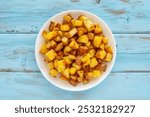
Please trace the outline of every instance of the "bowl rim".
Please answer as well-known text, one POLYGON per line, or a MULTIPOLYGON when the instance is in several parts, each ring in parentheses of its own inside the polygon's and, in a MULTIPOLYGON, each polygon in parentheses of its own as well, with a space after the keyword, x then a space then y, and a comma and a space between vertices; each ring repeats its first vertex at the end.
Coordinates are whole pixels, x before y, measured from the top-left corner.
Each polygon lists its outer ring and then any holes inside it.
POLYGON ((44 23, 40 29, 37 35, 35 43, 35 56, 36 62, 40 71, 45 78, 53 85, 59 88, 67 91, 76 92, 83 91, 94 88, 95 87, 99 84, 103 82, 107 77, 110 73, 111 72, 116 60, 116 51, 117 51, 115 38, 111 30, 108 25, 104 22, 105 21, 96 15, 90 12, 83 10, 66 10, 61 12, 60 12, 51 17, 47 20, 44 23), (114 46, 113 60, 111 62, 110 68, 108 70, 103 77, 105 77, 102 80, 95 83, 94 84, 84 88, 80 89, 77 90, 72 88, 72 89, 67 88, 63 86, 61 86, 58 84, 53 83, 44 73, 43 68, 42 70, 38 61, 37 54, 38 53, 36 49, 37 48, 38 40, 38 39, 40 35, 43 30, 43 29, 48 22, 52 20, 51 19, 55 18, 55 17, 65 13, 69 12, 67 13, 75 12, 79 12, 89 14, 94 17, 95 17, 102 22, 109 31, 111 35, 113 40, 114 46))

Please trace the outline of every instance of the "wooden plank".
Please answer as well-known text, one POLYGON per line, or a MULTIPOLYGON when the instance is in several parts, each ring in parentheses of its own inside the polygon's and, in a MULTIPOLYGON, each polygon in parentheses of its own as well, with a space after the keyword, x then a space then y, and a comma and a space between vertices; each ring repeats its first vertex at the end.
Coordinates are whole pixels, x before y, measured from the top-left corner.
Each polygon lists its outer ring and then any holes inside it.
MULTIPOLYGON (((35 40, 37 35, 35 34, 1 34, 0 37, 1 41, 0 42, 0 53, 1 57, 0 66, 0 71, 2 72, 19 71, 28 72, 39 71, 35 61, 34 52, 34 48, 35 40)), ((150 61, 150 35, 148 34, 133 34, 128 35, 124 34, 124 35, 120 34, 122 35, 117 34, 119 35, 115 35, 118 47, 117 50, 117 58, 116 63, 114 67, 113 72, 124 72, 131 71, 129 72, 144 71, 150 71, 150 67, 149 69, 150 64, 149 59, 150 61)))
POLYGON ((149 87, 150 79, 150 73, 113 73, 108 76, 101 84, 89 90, 80 92, 68 92, 60 89, 54 86, 47 81, 41 74, 42 73, 15 73, 11 72, 7 73, 2 72, 0 75, 0 83, 1 81, 0 90, 0 99, 52 99, 56 100, 63 99, 110 99, 150 99, 150 85, 149 87))
POLYGON ((141 1, 133 0, 129 0, 125 2, 122 0, 108 0, 110 1, 104 0, 100 3, 96 3, 96 0, 86 0, 88 1, 82 0, 50 0, 52 1, 46 0, 30 1, 26 2, 26 0, 15 0, 11 1, 1 0, 0 5, 0 33, 37 33, 44 22, 52 16, 59 12, 66 10, 76 9, 85 10, 93 13, 102 18, 110 27, 114 33, 150 33, 150 25, 148 25, 150 21, 149 13, 150 11, 149 7, 150 5, 150 1, 146 0, 139 0, 141 1))

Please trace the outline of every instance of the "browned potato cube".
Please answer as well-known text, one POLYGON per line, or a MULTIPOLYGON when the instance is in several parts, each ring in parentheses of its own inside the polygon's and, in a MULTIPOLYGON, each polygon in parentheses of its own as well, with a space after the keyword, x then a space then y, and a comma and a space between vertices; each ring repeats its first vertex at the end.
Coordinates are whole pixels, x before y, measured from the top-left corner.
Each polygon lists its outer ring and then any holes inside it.
POLYGON ((67 78, 69 78, 70 74, 69 76, 69 68, 65 69, 62 73, 64 77, 65 76, 67 78))
POLYGON ((50 70, 54 68, 54 64, 55 63, 51 62, 47 64, 49 69, 50 69, 50 70))
POLYGON ((45 41, 48 41, 47 36, 48 32, 44 30, 42 33, 42 35, 45 41))
POLYGON ((82 26, 82 23, 84 23, 80 20, 75 20, 74 22, 74 26, 82 26))
POLYGON ((81 60, 83 62, 85 62, 91 58, 91 56, 88 52, 81 60))
POLYGON ((84 27, 80 27, 78 28, 77 29, 77 33, 79 37, 83 35, 83 34, 87 32, 87 31, 84 27))
POLYGON ((71 22, 72 18, 73 17, 69 14, 63 17, 64 22, 68 23, 71 22))
POLYGON ((64 45, 68 45, 68 38, 66 37, 62 37, 62 42, 64 45))
POLYGON ((104 61, 109 62, 112 60, 112 54, 108 53, 107 52, 105 59, 104 57, 104 61))
POLYGON ((105 44, 103 43, 100 44, 100 49, 104 49, 105 48, 105 44))
POLYGON ((87 79, 83 79, 83 83, 84 85, 89 83, 89 80, 87 79))
POLYGON ((58 36, 54 39, 56 42, 60 42, 61 40, 61 36, 60 35, 58 36))
POLYGON ((69 73, 72 75, 74 75, 75 74, 77 70, 76 67, 72 67, 69 69, 69 73))
POLYGON ((48 51, 45 43, 44 42, 41 46, 40 51, 41 54, 44 54, 48 51))
POLYGON ((89 53, 91 57, 95 57, 94 56, 96 52, 96 50, 94 49, 93 49, 89 50, 88 54, 89 53))
POLYGON ((103 59, 105 58, 106 54, 107 53, 103 50, 98 50, 95 56, 98 58, 103 59))
POLYGON ((79 46, 79 47, 78 51, 80 55, 82 55, 88 51, 88 48, 85 46, 79 46))
POLYGON ((94 33, 88 33, 87 35, 89 39, 89 40, 93 40, 94 38, 94 33))
POLYGON ((51 75, 55 77, 59 74, 58 73, 57 70, 53 69, 51 70, 50 71, 50 75, 51 75))
POLYGON ((69 81, 70 84, 74 86, 76 86, 78 83, 78 81, 71 78, 69 81))
POLYGON ((88 66, 86 65, 90 65, 91 61, 89 58, 87 61, 83 63, 83 67, 88 66))
POLYGON ((78 71, 77 72, 77 73, 81 79, 82 78, 84 77, 84 71, 82 70, 78 71))
POLYGON ((57 61, 57 66, 58 72, 62 73, 66 68, 65 64, 65 60, 61 60, 57 61))
POLYGON ((85 16, 83 15, 79 16, 78 19, 82 21, 87 20, 89 19, 85 16))
POLYGON ((102 31, 102 29, 99 24, 96 24, 96 26, 94 30, 95 35, 96 34, 100 34, 102 31))
POLYGON ((91 20, 84 20, 83 23, 85 27, 88 31, 89 32, 93 30, 94 30, 95 26, 92 22, 91 20))
POLYGON ((57 55, 57 53, 52 49, 45 54, 45 55, 48 59, 52 61, 57 55))
POLYGON ((68 34, 69 38, 70 38, 74 36, 77 32, 77 30, 78 29, 74 28, 73 29, 69 31, 69 36, 68 34))
POLYGON ((54 28, 56 24, 55 22, 51 21, 49 27, 49 31, 53 31, 54 28))
POLYGON ((76 64, 81 65, 81 61, 82 57, 81 56, 77 56, 75 62, 76 64))
POLYGON ((54 38, 58 35, 57 31, 51 31, 53 32, 48 32, 46 36, 46 39, 49 40, 53 39, 54 38))
POLYGON ((108 38, 107 37, 103 37, 102 42, 105 44, 109 43, 108 42, 108 38))
POLYGON ((60 75, 60 78, 63 80, 68 81, 68 78, 67 78, 62 75, 60 75))
POLYGON ((94 78, 94 76, 92 72, 89 72, 85 74, 85 79, 90 80, 93 78, 94 78))
POLYGON ((78 49, 79 47, 78 43, 74 40, 72 40, 69 45, 72 49, 78 49))
POLYGON ((84 43, 88 43, 89 40, 88 39, 87 35, 83 35, 79 37, 77 41, 77 42, 84 43))
POLYGON ((91 59, 90 67, 92 68, 96 66, 97 64, 98 66, 98 62, 96 58, 95 57, 91 59))
POLYGON ((112 47, 110 46, 106 46, 105 49, 106 52, 112 54, 113 52, 112 47))
POLYGON ((64 46, 62 42, 60 43, 56 46, 55 51, 61 51, 59 50, 63 49, 64 46))
POLYGON ((99 48, 100 44, 101 44, 102 38, 101 36, 96 35, 94 38, 93 43, 96 48, 99 48))
POLYGON ((101 74, 100 70, 93 70, 93 74, 94 78, 99 77, 101 74))
POLYGON ((82 69, 81 68, 81 66, 75 63, 73 63, 72 66, 76 68, 78 70, 82 69))
POLYGON ((68 24, 64 24, 60 26, 60 30, 63 31, 69 31, 70 30, 70 26, 68 24))
POLYGON ((64 50, 64 54, 65 52, 69 52, 73 49, 71 47, 67 46, 65 46, 64 50))

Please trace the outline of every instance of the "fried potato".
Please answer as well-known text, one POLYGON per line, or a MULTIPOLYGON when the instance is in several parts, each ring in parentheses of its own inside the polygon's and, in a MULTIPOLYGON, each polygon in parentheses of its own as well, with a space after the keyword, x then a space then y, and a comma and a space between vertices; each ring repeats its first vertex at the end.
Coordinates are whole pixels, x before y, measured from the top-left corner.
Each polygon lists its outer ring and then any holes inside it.
POLYGON ((52 61, 57 55, 57 53, 52 49, 45 54, 45 55, 48 59, 52 61))
POLYGON ((77 42, 84 43, 88 43, 89 40, 88 39, 87 35, 83 35, 79 37, 77 41, 77 42))

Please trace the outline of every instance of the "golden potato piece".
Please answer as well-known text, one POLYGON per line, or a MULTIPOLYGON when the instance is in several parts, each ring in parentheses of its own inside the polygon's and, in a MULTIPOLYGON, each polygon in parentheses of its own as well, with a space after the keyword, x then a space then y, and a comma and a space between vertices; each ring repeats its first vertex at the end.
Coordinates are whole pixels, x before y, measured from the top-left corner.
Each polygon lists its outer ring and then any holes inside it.
POLYGON ((55 51, 61 51, 59 50, 63 49, 64 46, 62 42, 60 43, 56 46, 55 51))
POLYGON ((93 77, 96 78, 100 76, 101 74, 100 70, 93 70, 93 77))
POLYGON ((95 26, 92 22, 91 20, 84 20, 83 23, 85 27, 88 31, 89 32, 93 30, 94 30, 95 26))
POLYGON ((56 59, 54 59, 54 66, 56 70, 57 68, 58 65, 57 64, 58 60, 56 59))
POLYGON ((69 24, 64 24, 60 26, 60 30, 63 31, 69 31, 70 29, 70 28, 69 24))
POLYGON ((100 44, 100 49, 104 49, 105 48, 105 44, 103 43, 100 44))
POLYGON ((84 85, 89 83, 89 80, 87 79, 83 79, 83 83, 84 85))
POLYGON ((52 32, 48 32, 46 36, 46 39, 49 40, 53 39, 54 38, 58 35, 57 31, 50 31, 52 32))
POLYGON ((89 40, 93 40, 94 38, 94 33, 88 33, 87 35, 89 39, 89 40))
POLYGON ((71 85, 76 86, 78 83, 78 81, 73 79, 70 79, 69 82, 71 85))
POLYGON ((67 78, 69 78, 70 74, 69 76, 69 68, 65 69, 62 73, 64 77, 65 76, 67 78))
POLYGON ((82 26, 82 23, 84 23, 80 20, 75 20, 74 22, 74 26, 82 26))
POLYGON ((82 78, 84 77, 84 71, 82 70, 78 71, 77 72, 77 73, 81 79, 82 78))
POLYGON ((79 37, 86 33, 87 31, 84 27, 80 27, 78 28, 77 29, 77 33, 79 37))
POLYGON ((91 62, 91 60, 89 58, 87 61, 83 63, 83 67, 84 67, 90 64, 91 62))
POLYGON ((88 39, 87 35, 83 35, 79 37, 77 41, 77 42, 84 43, 88 43, 89 40, 88 39))
POLYGON ((61 40, 61 36, 59 35, 54 39, 56 42, 60 42, 61 40))
POLYGON ((74 29, 70 30, 68 34, 69 38, 73 37, 77 32, 77 29, 76 28, 72 28, 74 29))
POLYGON ((87 20, 89 19, 85 16, 83 15, 79 16, 78 19, 82 21, 87 20))
POLYGON ((96 24, 96 26, 94 30, 95 35, 96 34, 100 34, 102 31, 102 29, 99 24, 96 24))
POLYGON ((104 61, 109 62, 112 60, 112 54, 108 53, 107 52, 105 59, 104 57, 104 61))
POLYGON ((49 27, 49 31, 53 31, 54 28, 56 24, 56 22, 51 21, 49 27))
POLYGON ((45 41, 48 41, 47 36, 48 33, 45 29, 42 33, 42 35, 45 41))
POLYGON ((54 68, 54 64, 55 63, 51 62, 47 64, 49 69, 50 69, 50 70, 54 68))
POLYGON ((52 49, 45 54, 45 55, 48 59, 52 61, 57 55, 57 53, 52 49))
POLYGON ((102 42, 105 44, 109 43, 108 42, 108 38, 107 37, 103 37, 102 42))
POLYGON ((95 57, 94 56, 96 52, 96 50, 94 49, 92 49, 87 52, 89 53, 91 57, 95 57))
POLYGON ((85 62, 91 58, 91 56, 88 52, 81 60, 83 62, 85 62))
POLYGON ((83 81, 84 77, 79 77, 77 78, 78 82, 79 82, 83 81))
POLYGON ((72 18, 70 14, 67 15, 63 17, 64 22, 68 23, 71 22, 72 18))
POLYGON ((98 62, 96 58, 95 57, 91 59, 90 67, 92 68, 96 66, 97 64, 98 66, 98 62))
POLYGON ((69 54, 68 56, 71 60, 75 60, 76 58, 76 56, 69 54))
POLYGON ((60 75, 60 79, 67 81, 68 81, 68 78, 67 78, 62 75, 60 75))
POLYGON ((78 49, 79 47, 78 43, 74 40, 72 40, 69 45, 72 49, 78 49))
POLYGON ((81 68, 81 66, 75 63, 74 62, 72 66, 76 68, 78 70, 82 69, 81 68))
POLYGON ((106 52, 112 54, 113 54, 113 51, 111 46, 106 46, 105 49, 106 52))
POLYGON ((62 58, 64 59, 66 64, 71 64, 72 62, 72 60, 67 56, 62 58))
POLYGON ((64 50, 64 54, 65 52, 69 52, 73 49, 71 47, 67 46, 65 46, 64 50))
POLYGON ((75 74, 77 70, 76 67, 72 67, 69 69, 69 73, 72 75, 74 75, 75 74))
POLYGON ((57 70, 53 69, 51 70, 50 71, 50 75, 51 75, 55 77, 59 74, 58 73, 57 70))
POLYGON ((96 48, 99 48, 100 44, 101 44, 102 38, 101 36, 96 35, 94 38, 93 43, 96 48))
POLYGON ((98 58, 103 59, 105 58, 106 54, 107 53, 103 50, 98 50, 95 56, 98 58))
POLYGON ((65 60, 61 60, 57 61, 57 66, 58 72, 62 73, 66 68, 65 64, 65 60))
POLYGON ((44 54, 48 51, 45 43, 44 42, 41 46, 40 51, 41 54, 44 54))
POLYGON ((90 80, 93 78, 94 78, 93 72, 89 72, 85 74, 85 79, 90 80))
POLYGON ((68 38, 66 37, 62 37, 62 42, 64 45, 68 45, 68 38))
POLYGON ((88 48, 85 46, 80 46, 78 50, 79 54, 82 55, 88 51, 88 48))

